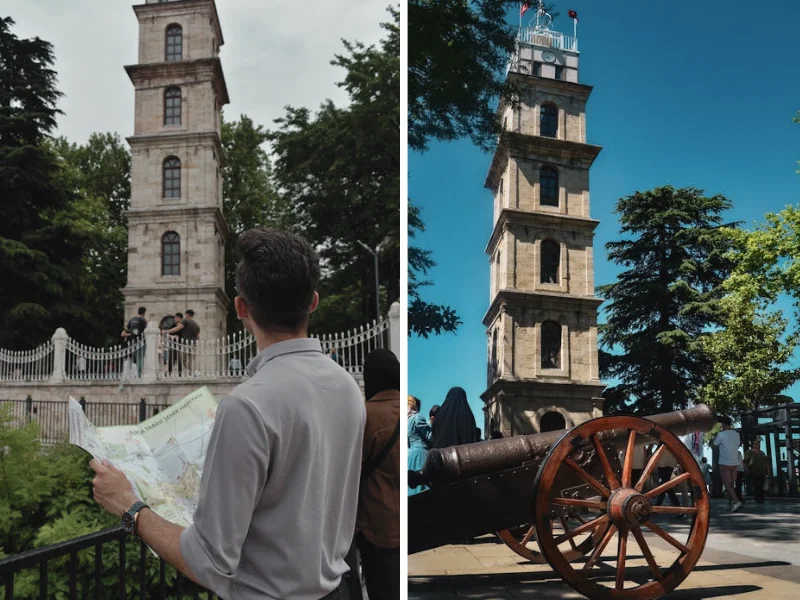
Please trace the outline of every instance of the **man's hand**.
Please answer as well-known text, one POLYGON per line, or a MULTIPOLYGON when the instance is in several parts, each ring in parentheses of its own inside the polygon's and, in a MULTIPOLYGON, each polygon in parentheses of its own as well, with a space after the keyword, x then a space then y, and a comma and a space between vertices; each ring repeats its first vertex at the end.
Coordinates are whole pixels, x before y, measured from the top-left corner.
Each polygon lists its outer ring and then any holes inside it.
POLYGON ((92 482, 94 499, 107 511, 112 514, 121 517, 138 499, 134 493, 130 483, 123 472, 117 469, 105 460, 101 463, 96 458, 90 461, 89 466, 95 471, 96 475, 92 482))

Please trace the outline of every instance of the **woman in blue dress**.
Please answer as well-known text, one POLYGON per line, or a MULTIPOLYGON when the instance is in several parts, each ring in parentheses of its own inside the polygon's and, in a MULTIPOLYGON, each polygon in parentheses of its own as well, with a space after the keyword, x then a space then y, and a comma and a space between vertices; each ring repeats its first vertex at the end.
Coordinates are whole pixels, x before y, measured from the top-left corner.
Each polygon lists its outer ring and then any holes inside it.
MULTIPOLYGON (((408 459, 408 471, 419 471, 423 469, 428 456, 428 450, 432 437, 432 430, 426 419, 418 411, 418 400, 412 396, 408 396, 408 442, 409 446, 408 459)), ((408 490, 410 496, 429 489, 428 486, 421 485, 408 490)))

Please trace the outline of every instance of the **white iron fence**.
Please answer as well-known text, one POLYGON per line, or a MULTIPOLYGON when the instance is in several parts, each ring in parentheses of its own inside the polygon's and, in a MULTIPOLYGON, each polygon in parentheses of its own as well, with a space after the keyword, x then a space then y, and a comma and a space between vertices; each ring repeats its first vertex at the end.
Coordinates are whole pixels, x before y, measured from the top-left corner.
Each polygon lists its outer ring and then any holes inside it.
MULTIPOLYGON (((128 344, 105 348, 90 347, 70 338, 62 327, 58 329, 51 340, 33 350, 21 351, 0 350, 0 382, 118 382, 123 383, 135 381, 148 382, 187 379, 235 380, 245 378, 245 367, 257 353, 256 341, 250 333, 243 331, 220 339, 189 342, 160 332, 155 323, 151 322, 141 338, 128 344)), ((385 347, 399 354, 399 303, 393 303, 387 318, 347 332, 317 336, 325 353, 352 374, 362 373, 365 357, 374 349, 385 347)))

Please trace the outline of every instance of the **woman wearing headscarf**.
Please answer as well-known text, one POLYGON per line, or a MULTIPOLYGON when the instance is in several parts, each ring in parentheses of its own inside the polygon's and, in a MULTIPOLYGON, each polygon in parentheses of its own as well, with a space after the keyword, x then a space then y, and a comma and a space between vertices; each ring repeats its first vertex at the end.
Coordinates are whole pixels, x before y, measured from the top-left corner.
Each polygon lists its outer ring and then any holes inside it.
POLYGON ((437 413, 433 429, 433 440, 432 447, 441 448, 480 441, 476 434, 477 428, 473 412, 468 403, 465 390, 459 387, 453 387, 449 391, 444 402, 437 413))
POLYGON ((398 600, 400 596, 400 448, 399 444, 400 412, 400 363, 390 350, 378 349, 368 355, 364 363, 364 381, 366 401, 366 421, 363 446, 362 471, 355 541, 361 556, 363 572, 370 600, 398 600))
MULTIPOLYGON (((413 396, 408 396, 408 413, 407 411, 408 423, 407 429, 408 437, 408 471, 421 471, 426 463, 428 455, 428 450, 431 442, 432 432, 431 427, 423 416, 419 412, 420 401, 413 396)), ((413 495, 428 489, 428 486, 420 485, 409 489, 408 495, 413 495)))

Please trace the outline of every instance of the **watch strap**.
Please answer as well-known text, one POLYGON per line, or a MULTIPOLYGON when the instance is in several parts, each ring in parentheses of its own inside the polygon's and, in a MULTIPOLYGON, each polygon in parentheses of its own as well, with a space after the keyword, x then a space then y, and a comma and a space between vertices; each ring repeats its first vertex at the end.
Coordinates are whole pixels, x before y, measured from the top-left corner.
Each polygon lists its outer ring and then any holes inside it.
POLYGON ((142 501, 136 501, 126 513, 129 519, 133 520, 133 526, 130 532, 132 535, 136 535, 138 527, 138 513, 144 508, 149 506, 142 501))

